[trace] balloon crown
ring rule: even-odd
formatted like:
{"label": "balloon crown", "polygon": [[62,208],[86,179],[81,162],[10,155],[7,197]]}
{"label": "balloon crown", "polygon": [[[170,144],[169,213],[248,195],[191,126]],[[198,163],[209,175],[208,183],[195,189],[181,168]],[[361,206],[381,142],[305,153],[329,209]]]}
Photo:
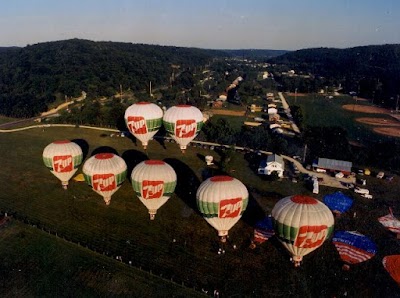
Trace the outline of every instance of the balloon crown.
{"label": "balloon crown", "polygon": [[97,159],[103,160],[105,159],[109,159],[113,157],[115,155],[112,153],[98,153],[100,154],[96,154],[95,157]]}
{"label": "balloon crown", "polygon": [[215,176],[211,178],[210,177],[210,181],[215,182],[222,182],[233,181],[234,178],[233,178],[229,176],[224,176],[220,175],[222,176]]}
{"label": "balloon crown", "polygon": [[145,164],[150,165],[164,165],[165,163],[164,161],[158,160],[147,160],[146,159]]}
{"label": "balloon crown", "polygon": [[305,204],[317,204],[318,202],[317,200],[311,197],[303,195],[294,195],[291,199],[294,203]]}
{"label": "balloon crown", "polygon": [[55,141],[52,143],[57,144],[64,144],[72,142],[68,140],[57,140],[59,141]]}

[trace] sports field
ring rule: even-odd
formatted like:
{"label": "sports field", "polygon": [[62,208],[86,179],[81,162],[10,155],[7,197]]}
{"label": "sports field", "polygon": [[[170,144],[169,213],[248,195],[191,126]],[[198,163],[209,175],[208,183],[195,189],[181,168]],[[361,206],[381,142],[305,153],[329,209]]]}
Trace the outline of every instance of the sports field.
{"label": "sports field", "polygon": [[[118,282],[118,291],[110,295],[129,295],[134,292],[141,296],[151,284],[140,284],[136,293],[134,281],[123,274],[136,278],[136,273],[127,269],[132,266],[177,283],[186,288],[172,287],[161,290],[160,296],[170,296],[171,291],[176,291],[175,296],[189,297],[194,287],[200,295],[205,291],[212,295],[214,290],[218,290],[222,296],[288,296],[327,297],[344,295],[345,291],[350,296],[389,296],[399,292],[397,286],[380,265],[383,255],[396,253],[398,246],[394,237],[380,226],[376,218],[387,213],[387,205],[398,204],[399,185],[390,192],[381,191],[373,202],[357,197],[351,214],[345,214],[335,222],[338,229],[349,229],[372,235],[379,247],[379,254],[369,262],[354,266],[350,272],[343,273],[340,268],[342,264],[332,244],[328,241],[319,249],[305,257],[302,267],[295,269],[289,260],[289,255],[275,238],[251,251],[248,247],[252,236],[254,223],[270,212],[275,203],[282,197],[295,194],[312,194],[302,183],[293,183],[288,180],[269,182],[258,177],[249,167],[251,159],[242,153],[236,153],[225,171],[245,183],[250,193],[249,207],[240,221],[231,229],[229,241],[224,245],[220,244],[215,230],[198,214],[195,202],[195,191],[205,176],[219,172],[205,168],[204,155],[212,154],[217,164],[220,160],[220,155],[207,149],[190,147],[183,155],[176,144],[151,142],[146,153],[128,138],[108,137],[109,133],[78,128],[44,128],[0,135],[0,155],[2,190],[0,194],[0,210],[7,211],[18,220],[17,229],[28,230],[35,227],[49,234],[48,239],[42,243],[34,240],[38,247],[29,251],[33,258],[29,259],[29,253],[22,254],[19,260],[6,249],[14,247],[22,249],[27,246],[25,242],[19,242],[13,238],[12,227],[2,227],[0,233],[11,246],[0,245],[0,255],[6,251],[9,255],[7,266],[1,265],[1,275],[6,274],[12,268],[24,268],[24,263],[31,271],[47,254],[46,247],[61,251],[57,246],[61,239],[76,248],[87,250],[89,261],[80,268],[69,264],[71,256],[78,252],[67,252],[56,257],[53,264],[49,258],[45,260],[49,270],[40,271],[44,276],[35,282],[29,282],[29,275],[19,279],[12,279],[15,283],[2,283],[2,289],[13,292],[26,285],[24,293],[35,295],[38,289],[48,291],[49,295],[57,295],[59,288],[51,289],[52,279],[66,280],[69,275],[61,270],[55,270],[60,263],[70,270],[75,284],[82,274],[82,287],[75,287],[82,296],[102,295],[107,283],[92,281],[90,276],[99,270],[97,261],[91,259],[99,255],[107,260],[107,267],[115,270]],[[102,198],[81,182],[72,182],[67,191],[63,190],[58,180],[52,176],[42,162],[41,154],[46,145],[57,139],[76,140],[82,147],[87,158],[94,152],[115,151],[127,161],[130,170],[139,162],[148,158],[165,160],[176,170],[178,178],[178,184],[174,195],[158,212],[154,221],[149,221],[147,210],[135,196],[128,180],[113,197],[109,206],[105,205]],[[335,190],[322,187],[318,198]],[[227,252],[223,256],[217,253],[220,246]],[[101,270],[99,281],[106,278]],[[357,212],[358,216],[354,219],[352,212]],[[147,296],[153,296],[154,292],[149,291]]]}

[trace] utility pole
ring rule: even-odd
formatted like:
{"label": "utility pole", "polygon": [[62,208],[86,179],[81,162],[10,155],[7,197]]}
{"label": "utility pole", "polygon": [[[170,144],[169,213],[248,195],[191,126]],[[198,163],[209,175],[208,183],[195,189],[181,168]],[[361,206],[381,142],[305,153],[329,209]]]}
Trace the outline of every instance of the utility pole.
{"label": "utility pole", "polygon": [[122,101],[122,84],[120,84],[120,101]]}
{"label": "utility pole", "polygon": [[297,88],[295,88],[295,102],[297,105]]}
{"label": "utility pole", "polygon": [[150,80],[149,85],[149,96],[152,97],[152,85]]}
{"label": "utility pole", "polygon": [[399,94],[397,94],[396,105],[396,113],[398,113],[399,107]]}
{"label": "utility pole", "polygon": [[305,162],[306,155],[307,149],[307,144],[305,144],[303,156],[303,165]]}

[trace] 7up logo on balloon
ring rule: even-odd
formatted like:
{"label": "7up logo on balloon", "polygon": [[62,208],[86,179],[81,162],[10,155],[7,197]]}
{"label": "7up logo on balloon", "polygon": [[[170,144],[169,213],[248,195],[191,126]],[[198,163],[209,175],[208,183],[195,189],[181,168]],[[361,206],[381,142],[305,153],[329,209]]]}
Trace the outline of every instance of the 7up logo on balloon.
{"label": "7up logo on balloon", "polygon": [[325,239],[327,235],[328,229],[326,225],[322,225],[320,226],[303,226],[299,228],[298,234],[296,239],[295,240],[294,245],[301,248],[311,248],[318,247],[322,244]]}
{"label": "7up logo on balloon", "polygon": [[178,120],[176,121],[175,132],[176,137],[183,138],[189,138],[194,137],[196,132],[197,126],[196,121],[192,119],[188,119],[190,120]]}
{"label": "7up logo on balloon", "polygon": [[147,132],[146,122],[143,116],[128,116],[127,120],[127,124],[130,131],[134,134],[146,134]]}
{"label": "7up logo on balloon", "polygon": [[53,159],[53,168],[55,172],[60,173],[69,172],[73,170],[72,156],[70,155],[67,155],[63,156],[54,156]]}
{"label": "7up logo on balloon", "polygon": [[238,216],[239,215],[242,208],[242,198],[238,197],[240,198],[237,198],[221,200],[219,206],[219,213],[218,217],[221,218],[233,218]]}
{"label": "7up logo on balloon", "polygon": [[164,189],[164,185],[163,181],[151,181],[146,180],[142,181],[142,197],[145,199],[156,199],[161,198]]}
{"label": "7up logo on balloon", "polygon": [[116,180],[114,174],[96,174],[94,175],[93,176],[93,189],[97,191],[111,191],[115,189],[116,189]]}

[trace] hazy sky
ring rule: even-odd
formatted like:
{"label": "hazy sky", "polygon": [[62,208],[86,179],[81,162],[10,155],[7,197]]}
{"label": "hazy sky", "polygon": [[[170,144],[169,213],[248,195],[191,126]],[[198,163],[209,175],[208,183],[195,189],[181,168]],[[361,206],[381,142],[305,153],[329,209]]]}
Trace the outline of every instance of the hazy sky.
{"label": "hazy sky", "polygon": [[238,49],[249,48],[293,50],[314,47],[334,47],[343,48],[362,45],[394,43],[400,43],[400,0],[229,0],[101,0],[0,0],[0,46],[23,46],[40,42],[78,38],[100,41],[116,41],[219,49],[224,48]]}

